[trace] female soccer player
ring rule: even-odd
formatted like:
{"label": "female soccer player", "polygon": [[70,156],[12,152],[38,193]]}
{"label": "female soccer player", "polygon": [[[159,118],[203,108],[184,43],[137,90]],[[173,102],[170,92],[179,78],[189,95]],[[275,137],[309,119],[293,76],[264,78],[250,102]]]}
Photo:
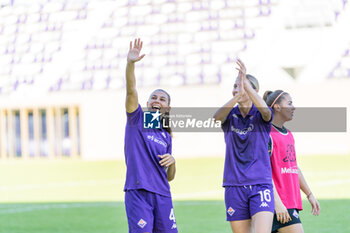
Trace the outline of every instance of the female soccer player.
{"label": "female soccer player", "polygon": [[[126,77],[126,104],[127,120],[125,134],[125,158],[127,167],[126,180],[124,189],[125,193],[125,205],[129,228],[129,232],[144,232],[155,233],[162,232],[177,233],[177,227],[173,209],[169,184],[168,181],[174,180],[175,172],[175,160],[172,155],[172,145],[171,132],[167,129],[160,127],[160,129],[144,129],[143,120],[144,113],[139,105],[134,70],[135,62],[140,61],[145,55],[140,55],[143,42],[139,39],[135,39],[134,45],[130,41],[130,49],[127,56]],[[153,115],[152,119],[161,116],[163,117],[170,109],[170,97],[168,93],[161,89],[157,89],[151,94],[147,103],[147,107],[149,111],[157,111]]]}
{"label": "female soccer player", "polygon": [[214,119],[222,122],[226,145],[226,152],[223,185],[225,188],[225,198],[227,221],[229,221],[233,232],[238,233],[270,233],[272,223],[274,208],[274,202],[270,160],[267,147],[273,114],[264,101],[258,94],[259,86],[257,79],[250,75],[246,74],[246,68],[242,61],[238,59],[237,61],[239,73],[234,85],[233,94],[233,98],[229,101],[215,113]]}
{"label": "female soccer player", "polygon": [[307,198],[312,207],[312,213],[319,216],[320,206],[318,202],[308,186],[300,169],[297,165],[295,150],[295,143],[292,133],[284,127],[284,122],[292,120],[294,111],[295,109],[292,103],[292,98],[288,93],[281,90],[276,91],[266,91],[264,95],[264,99],[268,105],[273,109],[274,117],[272,124],[271,135],[269,143],[269,149],[271,157],[272,176],[274,184],[275,206],[275,211],[272,229],[272,232],[293,233],[304,233],[303,228],[299,216],[299,210],[302,210],[302,204],[300,192],[300,188],[307,196]]}

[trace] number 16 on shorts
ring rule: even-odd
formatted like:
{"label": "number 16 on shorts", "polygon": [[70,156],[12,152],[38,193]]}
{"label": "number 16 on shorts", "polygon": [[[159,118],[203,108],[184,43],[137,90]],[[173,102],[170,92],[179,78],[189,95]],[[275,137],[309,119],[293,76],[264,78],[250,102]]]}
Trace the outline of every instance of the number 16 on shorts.
{"label": "number 16 on shorts", "polygon": [[261,200],[261,204],[260,207],[269,207],[269,204],[267,204],[271,202],[271,191],[268,189],[263,190],[265,191],[258,191],[258,192],[260,195]]}

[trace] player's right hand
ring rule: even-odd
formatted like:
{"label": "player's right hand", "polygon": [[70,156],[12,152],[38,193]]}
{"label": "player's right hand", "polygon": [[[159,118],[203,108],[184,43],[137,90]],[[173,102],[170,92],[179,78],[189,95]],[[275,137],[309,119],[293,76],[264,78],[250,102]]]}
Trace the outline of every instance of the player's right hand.
{"label": "player's right hand", "polygon": [[280,203],[275,203],[275,210],[277,218],[277,221],[282,222],[280,223],[284,224],[288,222],[291,221],[291,218],[286,207],[284,206],[282,202],[278,202]]}
{"label": "player's right hand", "polygon": [[139,37],[138,39],[135,39],[134,44],[135,45],[132,45],[132,41],[130,41],[130,46],[129,51],[127,57],[127,62],[129,62],[134,63],[139,61],[146,55],[144,54],[140,56],[140,52],[142,48],[143,42],[142,42]]}

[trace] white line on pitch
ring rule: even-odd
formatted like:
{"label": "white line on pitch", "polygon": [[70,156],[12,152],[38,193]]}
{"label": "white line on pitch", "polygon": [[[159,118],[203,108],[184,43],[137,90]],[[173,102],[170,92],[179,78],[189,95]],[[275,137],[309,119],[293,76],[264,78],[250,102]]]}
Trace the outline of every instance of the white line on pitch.
{"label": "white line on pitch", "polygon": [[90,180],[86,181],[79,181],[61,182],[57,182],[42,184],[28,184],[8,185],[0,186],[0,191],[21,190],[30,190],[34,189],[51,188],[73,187],[84,186],[108,185],[115,185],[120,184],[120,182],[116,180]]}
{"label": "white line on pitch", "polygon": [[55,209],[59,209],[80,208],[101,207],[105,206],[106,207],[117,207],[122,205],[124,203],[116,202],[111,202],[107,203],[68,203],[46,204],[27,204],[29,205],[23,204],[16,204],[4,205],[0,205],[0,215],[20,213],[37,211]]}

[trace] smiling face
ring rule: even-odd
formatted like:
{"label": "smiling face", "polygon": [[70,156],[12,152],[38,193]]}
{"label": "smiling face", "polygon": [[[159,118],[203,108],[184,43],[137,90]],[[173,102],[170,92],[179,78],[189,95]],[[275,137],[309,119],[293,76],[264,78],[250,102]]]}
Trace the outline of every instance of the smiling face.
{"label": "smiling face", "polygon": [[288,94],[284,94],[284,95],[280,97],[282,98],[280,102],[279,103],[274,105],[275,113],[275,114],[279,114],[281,118],[285,121],[289,121],[293,119],[294,112],[295,108],[293,105],[292,99],[290,95]]}
{"label": "smiling face", "polygon": [[155,111],[159,110],[162,114],[166,112],[170,111],[169,101],[170,103],[169,96],[163,91],[159,90],[155,90],[150,96],[148,101],[147,102],[147,107],[149,111]]}

